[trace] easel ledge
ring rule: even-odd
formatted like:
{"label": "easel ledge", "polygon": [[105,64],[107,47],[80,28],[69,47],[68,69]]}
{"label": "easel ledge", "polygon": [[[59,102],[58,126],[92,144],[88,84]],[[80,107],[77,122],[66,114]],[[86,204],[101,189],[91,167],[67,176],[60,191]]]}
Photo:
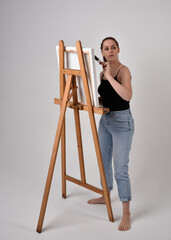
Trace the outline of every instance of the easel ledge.
{"label": "easel ledge", "polygon": [[[67,104],[67,107],[69,107],[73,109],[88,111],[88,106],[84,104],[81,103],[75,104],[71,101],[70,100]],[[103,115],[104,114],[110,111],[108,108],[98,107],[94,107],[93,105],[93,112],[99,114]],[[60,105],[62,104],[63,99],[55,98],[54,99],[54,103]]]}

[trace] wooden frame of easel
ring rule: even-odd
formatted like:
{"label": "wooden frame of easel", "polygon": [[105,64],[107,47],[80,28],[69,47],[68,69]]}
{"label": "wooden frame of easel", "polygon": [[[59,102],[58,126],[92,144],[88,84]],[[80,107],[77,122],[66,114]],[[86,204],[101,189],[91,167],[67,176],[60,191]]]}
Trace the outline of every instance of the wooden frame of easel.
{"label": "wooden frame of easel", "polygon": [[[68,69],[64,68],[64,52],[65,50],[64,43],[61,39],[59,42],[59,59],[60,81],[60,99],[55,98],[54,101],[55,104],[60,104],[60,113],[54,142],[48,174],[45,187],[41,208],[38,222],[37,227],[37,232],[41,234],[45,214],[51,183],[57,155],[59,144],[61,138],[61,148],[62,170],[62,197],[66,199],[66,182],[67,180],[100,194],[104,195],[108,214],[109,219],[112,223],[114,221],[109,194],[106,181],[100,148],[97,131],[94,115],[95,113],[103,114],[110,109],[94,107],[91,100],[89,87],[87,79],[83,56],[82,46],[80,41],[76,41],[76,47],[80,68],[80,70]],[[88,111],[91,126],[98,164],[99,169],[102,183],[103,190],[91,185],[86,183],[85,171],[84,164],[82,143],[80,123],[79,110],[83,110]],[[81,180],[76,179],[66,174],[66,157],[65,134],[65,113],[67,107],[73,108],[74,112],[76,131],[78,150],[80,169]],[[81,76],[82,78],[86,100],[87,105],[78,103],[77,91],[76,80],[76,76]],[[72,96],[73,98],[73,102],[69,101]],[[65,73],[67,75],[67,79],[65,82]]]}

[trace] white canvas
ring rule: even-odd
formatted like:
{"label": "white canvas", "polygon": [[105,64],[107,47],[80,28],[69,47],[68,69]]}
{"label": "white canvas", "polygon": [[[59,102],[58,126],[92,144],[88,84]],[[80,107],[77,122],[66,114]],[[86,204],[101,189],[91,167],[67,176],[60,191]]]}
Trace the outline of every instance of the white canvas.
{"label": "white canvas", "polygon": [[[99,107],[98,99],[97,86],[96,71],[95,66],[94,53],[94,49],[90,48],[82,48],[83,52],[84,60],[89,86],[91,98],[93,106]],[[78,58],[76,50],[76,47],[65,47],[64,56],[64,67],[66,68],[78,70],[80,69]],[[76,76],[76,80],[78,88],[77,90],[78,96],[78,101],[84,104],[86,104],[86,100],[84,92],[83,84],[82,79],[80,76]],[[59,66],[59,46],[56,46],[57,57],[58,61],[58,68]]]}

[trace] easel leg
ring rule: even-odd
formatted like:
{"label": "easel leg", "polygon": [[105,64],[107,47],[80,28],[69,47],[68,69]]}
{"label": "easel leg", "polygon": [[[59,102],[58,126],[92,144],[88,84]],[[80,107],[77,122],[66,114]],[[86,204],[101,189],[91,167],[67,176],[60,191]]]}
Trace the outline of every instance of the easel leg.
{"label": "easel leg", "polygon": [[99,142],[96,125],[93,111],[92,106],[91,98],[88,84],[86,74],[85,67],[83,59],[83,54],[82,50],[81,43],[80,41],[77,41],[76,44],[78,55],[79,60],[80,68],[82,71],[82,75],[84,88],[86,99],[87,104],[88,106],[88,110],[90,121],[92,131],[95,147],[98,163],[103,188],[104,196],[107,208],[109,219],[109,220],[113,222],[114,221],[109,194],[107,187],[107,183],[106,181],[104,169],[102,159],[100,147]]}
{"label": "easel leg", "polygon": [[53,148],[50,164],[45,188],[44,192],[43,199],[40,212],[39,219],[37,227],[37,232],[39,232],[39,234],[42,230],[42,227],[45,213],[48,199],[50,189],[53,173],[56,160],[56,157],[58,149],[61,133],[63,122],[64,117],[66,109],[68,94],[69,94],[72,78],[74,76],[70,75],[69,75],[67,79],[67,81],[64,94],[62,105],[60,112],[60,114],[57,129],[54,143]]}
{"label": "easel leg", "polygon": [[64,117],[62,129],[61,134],[61,163],[62,173],[61,171],[62,177],[62,196],[65,200],[66,196],[66,177],[65,179],[66,173],[66,151],[65,136],[65,117]]}
{"label": "easel leg", "polygon": [[[77,143],[79,159],[80,170],[80,174],[82,183],[86,183],[85,170],[84,164],[83,149],[82,144],[81,131],[80,120],[79,111],[78,109],[74,109],[75,125],[76,131]],[[73,99],[73,103],[76,104],[78,103],[77,93],[77,91],[75,95],[74,93]],[[76,77],[74,76],[72,88],[73,90],[76,86]]]}
{"label": "easel leg", "polygon": [[75,123],[77,138],[78,153],[79,157],[80,173],[82,183],[86,183],[85,170],[84,164],[83,151],[82,143],[81,134],[80,119],[79,114],[79,110],[74,109]]}
{"label": "easel leg", "polygon": [[[65,198],[66,198],[66,163],[66,152],[65,129],[65,115],[64,117],[61,134],[61,167],[62,185],[62,197]],[[65,75],[63,74],[63,70],[65,66],[64,65],[64,43],[63,41],[59,41],[59,57],[60,59],[59,64],[60,82],[60,98],[63,98],[65,89]],[[62,105],[62,103],[60,108],[61,110]]]}
{"label": "easel leg", "polygon": [[92,111],[90,111],[89,114],[91,126],[93,134],[94,141],[96,152],[98,163],[100,173],[103,189],[104,196],[108,213],[109,219],[112,222],[114,222],[114,219],[111,206],[111,202],[107,186],[107,184],[104,169],[102,159],[100,147],[99,142],[95,120],[94,115]]}
{"label": "easel leg", "polygon": [[96,124],[95,125],[95,120],[93,112],[90,109],[89,114],[89,116],[92,130],[93,134],[94,141],[96,152],[98,163],[100,173],[103,189],[104,196],[108,213],[109,219],[112,222],[114,222],[114,219],[111,206],[111,202],[107,186],[107,184],[104,169],[102,159],[100,147],[97,131]]}

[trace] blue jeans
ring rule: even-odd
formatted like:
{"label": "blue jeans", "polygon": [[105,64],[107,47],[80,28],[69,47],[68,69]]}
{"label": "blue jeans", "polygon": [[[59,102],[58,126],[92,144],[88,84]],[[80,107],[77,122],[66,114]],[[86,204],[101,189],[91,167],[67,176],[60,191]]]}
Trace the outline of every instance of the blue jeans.
{"label": "blue jeans", "polygon": [[[128,171],[129,155],[131,148],[132,141],[134,133],[134,120],[130,109],[125,110],[117,111],[111,111],[101,116],[99,124],[98,133],[100,146],[102,157],[105,173],[107,184],[108,190],[113,190],[113,178],[112,159],[113,155],[114,172],[114,176],[117,183],[119,197],[121,201],[131,201],[131,187],[129,175]],[[102,186],[102,184],[100,178],[100,182]]]}

